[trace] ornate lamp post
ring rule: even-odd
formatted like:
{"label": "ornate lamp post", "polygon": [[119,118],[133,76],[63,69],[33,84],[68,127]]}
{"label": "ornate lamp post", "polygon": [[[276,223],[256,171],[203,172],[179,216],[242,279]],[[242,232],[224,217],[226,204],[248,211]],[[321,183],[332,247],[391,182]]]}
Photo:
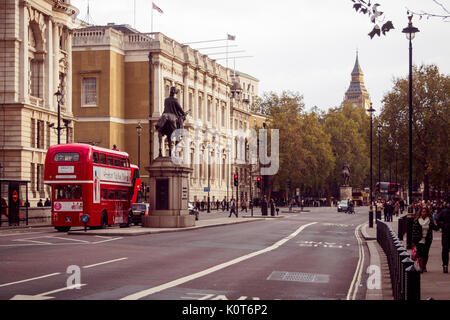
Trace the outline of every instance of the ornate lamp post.
{"label": "ornate lamp post", "polygon": [[[389,152],[390,157],[389,162],[389,181],[388,194],[389,199],[390,197],[389,190],[391,185],[392,179],[391,171],[392,157],[391,153]],[[389,147],[391,147],[392,143],[393,143],[393,139],[391,135],[391,133],[388,138]]]}
{"label": "ornate lamp post", "polygon": [[412,25],[412,15],[408,16],[409,21],[408,26],[401,31],[405,33],[406,37],[409,41],[409,168],[408,191],[408,205],[407,236],[407,249],[410,249],[412,246],[412,227],[413,223],[412,196],[412,118],[413,114],[412,105],[412,84],[413,80],[412,69],[412,41],[416,34],[420,30]]}
{"label": "ornate lamp post", "polygon": [[142,127],[140,122],[139,122],[137,127],[136,128],[138,139],[138,166],[140,169],[140,138],[142,134],[143,127]]}
{"label": "ornate lamp post", "polygon": [[60,133],[62,129],[61,126],[61,104],[63,99],[63,95],[59,89],[58,90],[54,95],[56,96],[57,100],[58,107],[57,112],[57,129],[56,127],[57,133],[57,143],[60,144]]}
{"label": "ornate lamp post", "polygon": [[380,124],[377,125],[378,143],[378,161],[378,184],[379,182],[378,192],[380,193],[381,191],[380,186],[381,188],[380,182],[381,184],[381,131],[382,125]]}
{"label": "ornate lamp post", "polygon": [[408,26],[401,31],[405,33],[406,37],[409,41],[409,169],[408,192],[408,204],[411,205],[412,203],[412,118],[413,114],[412,105],[412,84],[413,80],[412,69],[412,41],[415,37],[415,33],[419,32],[419,29],[412,25],[412,15],[408,17],[409,21]]}
{"label": "ornate lamp post", "polygon": [[370,103],[370,107],[367,111],[369,112],[370,116],[370,199],[369,220],[369,228],[373,228],[373,183],[372,179],[373,177],[372,156],[373,156],[372,151],[372,129],[373,125],[372,120],[372,115],[375,110],[372,106],[372,103]]}
{"label": "ornate lamp post", "polygon": [[399,147],[399,145],[397,141],[394,146],[395,152],[395,183],[398,183],[397,178],[397,154]]}

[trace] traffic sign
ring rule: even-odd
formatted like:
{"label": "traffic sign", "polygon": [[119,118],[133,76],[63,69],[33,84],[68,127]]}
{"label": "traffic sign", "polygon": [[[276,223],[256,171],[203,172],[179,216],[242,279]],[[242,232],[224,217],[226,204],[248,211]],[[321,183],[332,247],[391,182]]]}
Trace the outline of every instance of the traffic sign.
{"label": "traffic sign", "polygon": [[210,192],[210,187],[204,187],[204,192]]}

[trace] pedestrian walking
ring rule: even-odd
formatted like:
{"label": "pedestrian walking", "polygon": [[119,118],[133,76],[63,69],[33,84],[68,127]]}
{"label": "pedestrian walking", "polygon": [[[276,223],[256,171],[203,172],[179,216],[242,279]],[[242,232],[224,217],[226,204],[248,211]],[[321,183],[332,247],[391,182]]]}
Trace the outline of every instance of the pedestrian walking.
{"label": "pedestrian walking", "polygon": [[224,196],[224,199],[222,201],[222,212],[226,211],[225,210],[226,204],[226,200]]}
{"label": "pedestrian walking", "polygon": [[399,216],[400,205],[399,201],[396,201],[395,204],[394,212],[397,217]]}
{"label": "pedestrian walking", "polygon": [[241,207],[242,205],[241,211],[244,211],[244,209],[246,213],[247,211],[247,200],[245,199],[242,200],[242,204]]}
{"label": "pedestrian walking", "polygon": [[236,218],[238,217],[238,213],[236,209],[236,204],[234,198],[232,198],[230,202],[230,212],[229,217],[231,217],[233,213],[235,214]]}
{"label": "pedestrian walking", "polygon": [[450,244],[450,211],[447,203],[444,203],[442,208],[438,214],[436,222],[438,227],[442,230],[442,258],[443,272],[448,273],[449,254]]}
{"label": "pedestrian walking", "polygon": [[427,207],[423,207],[420,212],[419,218],[415,220],[413,225],[412,240],[417,249],[417,259],[421,273],[427,271],[426,267],[429,256],[429,251],[432,243],[433,237],[433,230],[439,230],[435,223]]}
{"label": "pedestrian walking", "polygon": [[270,202],[270,206],[271,216],[275,216],[275,203],[273,199],[271,199]]}

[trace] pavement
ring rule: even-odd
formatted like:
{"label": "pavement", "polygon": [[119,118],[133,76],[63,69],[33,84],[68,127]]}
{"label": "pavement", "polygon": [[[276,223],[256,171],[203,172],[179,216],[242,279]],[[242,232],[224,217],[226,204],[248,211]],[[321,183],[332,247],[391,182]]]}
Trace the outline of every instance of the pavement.
{"label": "pavement", "polygon": [[[450,300],[450,274],[444,274],[442,270],[441,249],[441,231],[433,231],[433,243],[430,248],[429,259],[427,266],[428,272],[421,274],[421,299],[426,300],[430,299],[437,300]],[[380,246],[376,241],[376,224],[374,221],[374,228],[369,228],[367,223],[362,229],[363,236],[366,240],[370,254],[370,265],[377,265],[381,268],[382,278],[382,284],[381,289],[367,289],[366,300],[392,300],[393,298],[386,256]],[[393,222],[386,222],[391,225],[396,234],[398,230],[398,219],[406,215],[393,216]],[[406,249],[406,234],[402,242]],[[411,256],[411,249],[407,251]]]}

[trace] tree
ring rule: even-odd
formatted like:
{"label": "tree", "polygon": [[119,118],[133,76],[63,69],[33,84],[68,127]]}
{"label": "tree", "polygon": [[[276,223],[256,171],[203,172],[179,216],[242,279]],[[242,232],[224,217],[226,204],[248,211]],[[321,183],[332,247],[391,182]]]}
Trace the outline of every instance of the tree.
{"label": "tree", "polygon": [[383,20],[381,19],[384,13],[378,10],[380,5],[378,3],[372,4],[370,0],[366,1],[362,0],[350,0],[354,3],[353,7],[356,11],[361,13],[365,15],[368,15],[371,22],[374,26],[372,30],[368,35],[372,38],[376,35],[380,36],[382,32],[384,36],[389,30],[394,29],[393,22],[389,20],[383,23],[381,28],[379,24]]}
{"label": "tree", "polygon": [[314,112],[308,114],[304,110],[303,96],[298,93],[288,91],[284,91],[279,95],[272,92],[264,94],[261,99],[259,107],[262,113],[267,114],[270,120],[268,123],[268,129],[278,129],[280,141],[279,160],[280,167],[278,173],[269,179],[269,190],[273,189],[285,189],[289,180],[294,188],[302,185],[313,193],[317,193],[320,190],[326,188],[326,181],[330,172],[334,166],[334,160],[329,143],[329,136],[325,134],[319,122],[318,115]]}
{"label": "tree", "polygon": [[330,191],[337,195],[342,181],[341,173],[344,164],[349,164],[351,173],[351,185],[354,187],[364,187],[368,185],[369,152],[368,153],[369,133],[369,119],[364,108],[356,107],[351,104],[345,104],[339,107],[330,109],[324,118],[323,124],[324,130],[330,137],[331,148],[335,159],[336,159],[334,168],[328,180]]}
{"label": "tree", "polygon": [[432,13],[426,12],[422,10],[419,12],[411,10],[408,7],[407,11],[408,10],[407,14],[410,15],[414,15],[419,16],[419,19],[422,19],[424,17],[428,18],[426,19],[433,18],[440,18],[447,23],[449,18],[450,20],[450,11],[441,3],[436,0],[432,1],[439,6],[442,13]]}
{"label": "tree", "polygon": [[[413,180],[417,184],[424,183],[424,194],[427,199],[430,185],[448,191],[449,183],[450,152],[449,145],[450,91],[450,76],[439,73],[437,65],[421,65],[420,67],[414,66],[413,73]],[[380,115],[380,120],[385,126],[387,131],[400,146],[398,159],[401,176],[407,177],[409,168],[408,155],[408,143],[409,135],[408,131],[409,115],[408,107],[409,87],[408,77],[394,79],[393,89],[385,95],[382,101],[384,105]]]}

